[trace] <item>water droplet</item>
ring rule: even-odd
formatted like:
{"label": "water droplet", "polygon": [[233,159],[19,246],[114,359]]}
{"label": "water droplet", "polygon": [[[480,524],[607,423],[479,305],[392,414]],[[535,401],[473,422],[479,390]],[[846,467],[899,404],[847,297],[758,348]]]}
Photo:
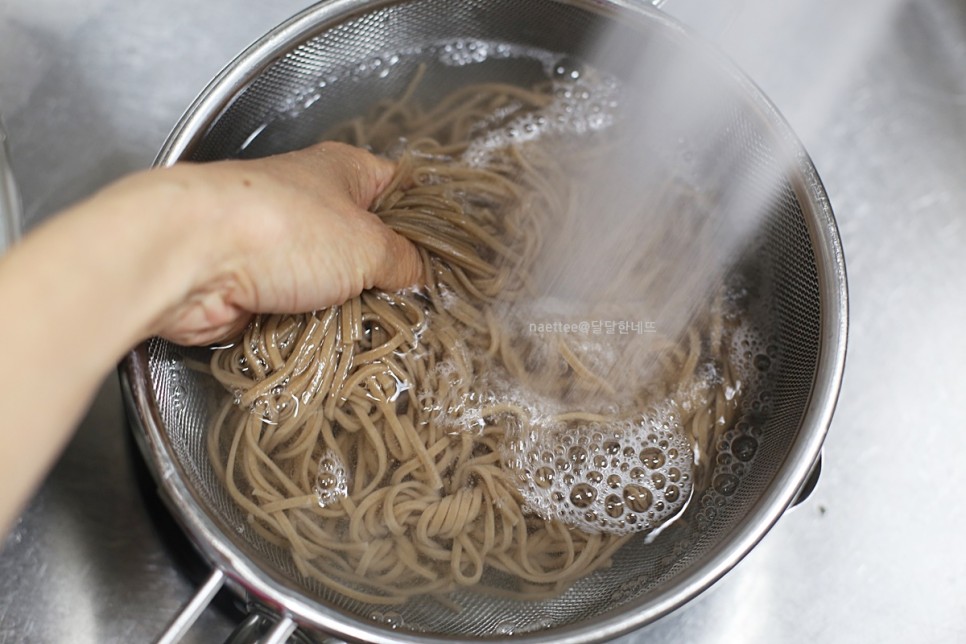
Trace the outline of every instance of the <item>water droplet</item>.
{"label": "water droplet", "polygon": [[347,496],[347,479],[345,467],[337,453],[331,450],[326,450],[320,459],[318,466],[314,490],[320,507],[327,507]]}
{"label": "water droplet", "polygon": [[623,514],[624,506],[621,497],[615,494],[611,494],[606,497],[605,502],[605,512],[612,518],[618,518]]}
{"label": "water droplet", "polygon": [[317,486],[324,492],[328,493],[337,486],[338,480],[334,473],[330,472],[321,472],[317,478]]}
{"label": "water droplet", "polygon": [[727,473],[716,475],[712,484],[715,490],[720,494],[724,496],[730,496],[734,494],[737,488],[739,481],[738,477],[733,474]]}
{"label": "water droplet", "polygon": [[553,481],[555,474],[554,470],[552,468],[544,466],[537,469],[534,475],[534,483],[539,487],[543,489],[549,489]]}
{"label": "water droplet", "polygon": [[589,507],[596,497],[597,493],[593,487],[586,483],[579,483],[572,488],[570,496],[571,503],[576,507],[581,508],[585,508]]}
{"label": "water droplet", "polygon": [[652,494],[648,489],[639,485],[633,484],[625,487],[623,493],[623,498],[628,508],[634,512],[641,513],[646,512],[652,503]]}
{"label": "water droplet", "polygon": [[754,456],[757,450],[758,444],[757,440],[750,436],[740,436],[733,442],[731,451],[738,460],[745,462],[750,461]]}
{"label": "water droplet", "polygon": [[587,460],[588,456],[587,452],[583,447],[577,446],[569,448],[568,455],[576,470],[577,469],[581,468]]}
{"label": "water droplet", "polygon": [[532,624],[530,630],[534,631],[539,630],[545,630],[554,627],[554,621],[549,617],[544,616],[536,619]]}
{"label": "water droplet", "polygon": [[670,503],[674,503],[679,499],[680,495],[680,491],[678,487],[674,485],[670,485],[664,492],[664,499]]}
{"label": "water droplet", "polygon": [[754,358],[753,362],[755,367],[760,371],[766,371],[770,368],[771,364],[771,359],[765,354],[757,354]]}
{"label": "water droplet", "polygon": [[575,81],[579,79],[581,75],[581,70],[582,66],[580,62],[573,58],[565,56],[556,63],[553,68],[553,75],[555,78]]}
{"label": "water droplet", "polygon": [[656,447],[650,447],[643,449],[640,453],[640,458],[643,464],[650,469],[658,469],[663,466],[666,460],[663,452]]}

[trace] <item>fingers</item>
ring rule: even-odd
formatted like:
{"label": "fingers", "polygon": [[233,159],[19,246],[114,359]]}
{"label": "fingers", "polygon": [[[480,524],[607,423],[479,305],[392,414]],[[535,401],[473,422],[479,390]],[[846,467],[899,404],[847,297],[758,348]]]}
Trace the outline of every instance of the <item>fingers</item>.
{"label": "fingers", "polygon": [[240,311],[237,317],[231,321],[218,326],[193,328],[182,322],[169,331],[163,331],[159,334],[165,339],[184,346],[203,346],[216,344],[239,337],[251,321],[254,316],[253,314]]}
{"label": "fingers", "polygon": [[386,158],[377,156],[363,149],[337,142],[323,142],[304,149],[275,157],[270,162],[276,167],[282,162],[289,162],[297,168],[298,176],[293,178],[291,166],[284,169],[290,180],[295,178],[303,185],[310,188],[321,198],[329,202],[335,197],[343,197],[356,206],[367,210],[375,199],[391,183],[395,170],[395,164]]}
{"label": "fingers", "polygon": [[[395,172],[395,164],[389,160],[372,154],[360,148],[338,142],[324,142],[296,153],[306,163],[312,167],[316,177],[325,177],[325,185],[334,187],[351,201],[354,206],[360,209],[367,209],[391,182]],[[367,254],[368,266],[362,266],[364,287],[373,287],[388,291],[395,291],[421,283],[423,268],[419,253],[413,244],[367,213],[359,213],[358,223],[365,221],[370,229],[359,239],[368,239],[381,251],[375,254]],[[354,239],[345,239],[342,244],[356,243]],[[326,196],[331,204],[333,194],[331,190]]]}
{"label": "fingers", "polygon": [[415,246],[408,240],[385,226],[387,232],[384,243],[385,248],[380,265],[375,268],[372,282],[374,287],[386,291],[396,291],[413,286],[421,285],[424,280],[422,258]]}
{"label": "fingers", "polygon": [[374,155],[362,149],[342,143],[325,142],[309,149],[325,158],[325,169],[332,174],[333,178],[340,182],[355,204],[362,208],[368,209],[373,202],[390,183],[395,172],[395,164],[386,158]]}
{"label": "fingers", "polygon": [[395,164],[356,147],[335,143],[323,143],[298,151],[256,160],[182,166],[166,179],[184,186],[177,191],[175,211],[188,212],[196,233],[185,237],[192,250],[185,253],[193,263],[179,299],[159,319],[156,332],[182,344],[206,344],[238,333],[249,320],[249,313],[298,313],[337,305],[371,287],[394,292],[420,283],[423,263],[416,247],[385,224],[367,208],[393,182]]}

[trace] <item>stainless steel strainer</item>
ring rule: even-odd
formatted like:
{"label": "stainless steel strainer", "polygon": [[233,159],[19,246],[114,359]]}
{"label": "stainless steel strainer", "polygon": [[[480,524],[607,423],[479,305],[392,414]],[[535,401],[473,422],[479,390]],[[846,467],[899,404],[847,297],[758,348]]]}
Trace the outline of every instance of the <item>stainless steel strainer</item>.
{"label": "stainless steel strainer", "polygon": [[3,125],[2,119],[0,119],[0,256],[19,238],[20,231],[21,207],[19,196],[10,166],[7,149],[6,136]]}
{"label": "stainless steel strainer", "polygon": [[[793,502],[817,460],[838,393],[845,355],[847,300],[844,260],[830,206],[815,169],[787,125],[756,87],[729,64],[717,60],[711,67],[727,93],[728,121],[716,132],[682,141],[680,148],[725,150],[747,178],[742,190],[760,190],[770,213],[743,268],[760,302],[754,313],[761,328],[767,329],[778,353],[769,379],[767,411],[750,420],[760,424],[762,446],[733,496],[722,506],[692,503],[686,516],[649,543],[639,538],[620,551],[613,566],[580,581],[558,599],[524,602],[465,594],[459,613],[432,602],[411,602],[392,614],[334,593],[299,575],[287,554],[256,535],[220,485],[208,461],[204,437],[216,384],[185,368],[185,357],[203,354],[154,339],[131,352],[121,370],[136,436],[171,508],[216,571],[171,632],[179,633],[226,580],[244,598],[281,616],[272,641],[282,641],[297,624],[310,632],[333,634],[350,640],[418,642],[516,638],[529,641],[577,642],[611,638],[659,618],[696,595],[737,564]],[[637,50],[590,60],[616,76],[640,75],[640,67],[701,48],[685,29],[649,5],[619,0],[337,0],[318,4],[272,31],[227,67],[191,106],[162,149],[157,165],[267,154],[310,144],[326,128],[369,107],[376,99],[398,95],[420,62],[431,64],[425,90],[488,79],[527,83],[535,68],[525,57],[497,56],[481,65],[439,64],[439,51],[476,42],[475,50],[501,43],[577,57],[595,57],[588,47],[603,28],[622,30]],[[728,178],[694,169],[692,178],[711,194],[726,192]],[[781,175],[777,187],[766,179]]]}

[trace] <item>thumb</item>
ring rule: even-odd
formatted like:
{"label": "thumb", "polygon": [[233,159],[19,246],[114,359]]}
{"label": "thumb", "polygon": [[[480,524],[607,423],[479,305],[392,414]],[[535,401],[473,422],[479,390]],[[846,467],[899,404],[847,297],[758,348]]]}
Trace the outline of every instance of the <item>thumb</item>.
{"label": "thumb", "polygon": [[379,240],[381,246],[375,256],[375,264],[369,267],[368,275],[364,282],[366,288],[376,288],[386,291],[397,291],[421,283],[423,276],[423,259],[413,243],[387,226],[380,220],[367,211],[375,200],[390,184],[395,174],[396,166],[393,162],[357,147],[337,142],[324,142],[301,151],[307,155],[315,156],[319,166],[323,168],[319,173],[338,185],[342,189],[328,194],[345,194],[359,210],[357,222],[366,222],[372,225],[371,238]]}
{"label": "thumb", "polygon": [[[318,203],[326,203],[336,210],[352,214],[351,220],[356,232],[342,245],[347,254],[349,272],[357,276],[348,282],[355,285],[344,292],[340,290],[341,296],[349,297],[357,293],[359,288],[377,288],[387,291],[396,291],[421,283],[423,276],[423,260],[417,248],[407,239],[393,231],[368,210],[374,201],[392,182],[396,169],[396,163],[357,147],[342,143],[328,141],[264,160],[267,169],[275,173],[283,180],[314,196]],[[365,240],[366,249],[352,246],[359,240]],[[333,303],[341,302],[344,297],[337,297]]]}
{"label": "thumb", "polygon": [[383,240],[384,248],[381,254],[382,262],[375,268],[372,278],[372,286],[385,291],[396,291],[416,285],[422,285],[424,278],[424,260],[423,256],[413,243],[387,226],[384,226],[385,234]]}

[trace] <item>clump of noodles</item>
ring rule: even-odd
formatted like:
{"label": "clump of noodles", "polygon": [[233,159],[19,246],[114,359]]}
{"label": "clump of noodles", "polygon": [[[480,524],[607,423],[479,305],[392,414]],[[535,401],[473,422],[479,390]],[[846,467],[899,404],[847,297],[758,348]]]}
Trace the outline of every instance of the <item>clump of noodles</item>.
{"label": "clump of noodles", "polygon": [[[695,487],[694,453],[710,454],[716,429],[730,422],[737,402],[720,394],[732,378],[725,367],[710,379],[700,373],[711,363],[720,363],[726,341],[720,306],[713,306],[683,341],[642,337],[628,350],[657,354],[660,370],[643,381],[609,382],[593,362],[594,347],[528,336],[500,312],[527,300],[531,267],[541,251],[548,228],[564,227],[580,206],[567,172],[554,150],[528,144],[493,147],[467,162],[469,142],[526,114],[538,114],[555,100],[552,85],[526,89],[494,83],[460,89],[427,111],[410,99],[415,83],[401,100],[388,102],[340,129],[333,137],[385,151],[405,137],[394,180],[372,208],[386,224],[416,244],[425,267],[426,285],[401,293],[366,292],[340,306],[305,314],[259,316],[233,346],[213,352],[211,373],[234,395],[221,406],[207,439],[216,473],[262,537],[290,551],[298,570],[339,593],[372,604],[400,603],[415,595],[437,595],[470,585],[529,599],[559,593],[573,581],[604,565],[633,532],[651,529],[680,511]],[[598,410],[579,406],[592,394],[625,387],[633,393],[628,401]]]}

